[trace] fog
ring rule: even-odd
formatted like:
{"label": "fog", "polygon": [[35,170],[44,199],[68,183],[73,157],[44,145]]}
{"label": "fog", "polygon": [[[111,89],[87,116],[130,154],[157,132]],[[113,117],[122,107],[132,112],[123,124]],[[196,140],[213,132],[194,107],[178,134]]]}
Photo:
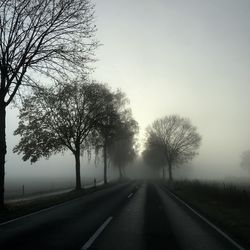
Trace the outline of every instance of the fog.
{"label": "fog", "polygon": [[250,135],[249,131],[250,119],[249,107],[250,79],[249,69],[250,59],[250,14],[250,1],[200,1],[196,0],[188,1],[148,1],[132,1],[112,1],[106,2],[96,1],[97,24],[99,31],[98,36],[104,45],[99,49],[96,76],[106,80],[112,85],[124,89],[130,98],[133,112],[141,127],[140,139],[143,140],[145,128],[158,117],[175,113],[185,117],[189,117],[203,138],[198,157],[193,162],[193,173],[195,177],[221,178],[228,176],[242,176],[248,174],[240,169],[240,156],[242,152],[250,147]]}
{"label": "fog", "polygon": [[[156,119],[165,115],[174,114],[190,118],[191,122],[196,126],[202,138],[202,143],[198,155],[180,176],[191,178],[211,179],[240,178],[250,174],[240,168],[240,156],[242,152],[250,148],[250,108],[250,67],[250,2],[246,0],[235,0],[207,1],[193,0],[189,1],[181,0],[176,1],[154,0],[127,1],[115,0],[106,1],[96,0],[96,24],[98,29],[97,37],[103,45],[97,51],[96,56],[98,60],[95,64],[95,71],[92,77],[100,81],[108,83],[113,89],[121,88],[128,96],[134,117],[140,125],[140,151],[142,151],[146,127]],[[63,179],[66,187],[74,184],[74,160],[72,155],[68,152],[54,156],[47,160],[40,160],[34,164],[22,161],[21,157],[12,153],[13,146],[18,142],[18,138],[13,136],[13,131],[18,127],[17,109],[9,108],[7,112],[7,140],[8,150],[6,168],[6,178],[7,192],[10,188],[9,183],[17,183],[18,187],[28,180],[44,180],[47,186],[56,185]],[[82,177],[101,180],[102,174],[102,162],[95,164],[93,158],[89,163],[86,158],[82,157]],[[130,170],[134,176],[143,176],[143,167],[138,170]],[[113,179],[117,173],[109,168],[109,173]]]}

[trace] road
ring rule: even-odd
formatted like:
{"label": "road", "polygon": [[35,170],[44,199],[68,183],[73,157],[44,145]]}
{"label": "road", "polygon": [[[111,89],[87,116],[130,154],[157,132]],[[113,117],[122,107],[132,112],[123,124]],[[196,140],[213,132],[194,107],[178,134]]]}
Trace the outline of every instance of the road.
{"label": "road", "polygon": [[56,249],[99,250],[126,250],[155,249],[159,250],[164,249],[188,249],[217,250],[243,249],[212,225],[189,208],[170,193],[164,186],[159,183],[137,182],[134,181],[113,186],[76,199],[6,223],[0,224],[0,250],[18,249],[33,250]]}

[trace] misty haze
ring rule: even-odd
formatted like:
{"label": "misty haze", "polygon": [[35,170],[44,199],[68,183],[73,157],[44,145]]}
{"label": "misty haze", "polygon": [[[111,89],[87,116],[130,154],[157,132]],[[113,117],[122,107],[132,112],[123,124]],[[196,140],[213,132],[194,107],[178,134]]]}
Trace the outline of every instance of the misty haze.
{"label": "misty haze", "polygon": [[177,1],[161,0],[128,1],[114,0],[0,0],[0,249],[135,249],[250,249],[250,131],[250,96],[250,2],[246,0]]}

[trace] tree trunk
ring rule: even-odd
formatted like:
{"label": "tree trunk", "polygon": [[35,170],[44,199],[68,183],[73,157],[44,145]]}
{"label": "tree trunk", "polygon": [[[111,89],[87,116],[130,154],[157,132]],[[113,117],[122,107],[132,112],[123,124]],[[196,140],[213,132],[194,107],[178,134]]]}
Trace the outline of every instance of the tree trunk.
{"label": "tree trunk", "polygon": [[169,180],[172,181],[173,180],[172,173],[172,164],[170,161],[168,165],[169,169]]}
{"label": "tree trunk", "polygon": [[165,168],[163,166],[162,171],[162,178],[165,179]]}
{"label": "tree trunk", "polygon": [[119,178],[122,179],[123,177],[121,166],[118,166],[119,172]]}
{"label": "tree trunk", "polygon": [[5,132],[6,126],[6,107],[4,101],[5,100],[1,100],[0,105],[0,209],[3,209],[4,207],[4,188],[5,170],[5,157],[7,152],[6,141],[6,130]]}
{"label": "tree trunk", "polygon": [[81,182],[80,167],[80,149],[77,149],[75,152],[74,157],[75,155],[75,161],[76,177],[76,183],[75,190],[81,190]]}
{"label": "tree trunk", "polygon": [[122,168],[123,176],[126,177],[126,174],[125,167]]}
{"label": "tree trunk", "polygon": [[103,152],[104,166],[104,184],[107,184],[107,141],[105,137],[104,142]]}

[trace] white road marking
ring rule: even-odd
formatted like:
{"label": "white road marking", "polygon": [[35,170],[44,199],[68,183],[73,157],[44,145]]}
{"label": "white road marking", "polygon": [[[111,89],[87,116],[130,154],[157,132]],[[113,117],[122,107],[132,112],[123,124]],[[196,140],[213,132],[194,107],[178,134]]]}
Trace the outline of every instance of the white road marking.
{"label": "white road marking", "polygon": [[4,226],[5,225],[16,221],[21,220],[28,217],[38,214],[39,214],[48,210],[54,209],[54,208],[62,206],[72,202],[72,201],[76,201],[81,199],[86,195],[82,195],[84,196],[77,197],[70,200],[68,200],[64,202],[51,206],[47,208],[41,209],[37,211],[21,216],[14,219],[9,220],[2,223],[0,223],[0,226]]}
{"label": "white road marking", "polygon": [[28,217],[38,214],[39,214],[48,210],[52,210],[53,209],[67,204],[73,202],[71,201],[76,201],[81,199],[85,196],[83,195],[84,196],[80,196],[72,199],[49,207],[42,209],[39,210],[22,216],[16,218],[11,220],[5,221],[7,222],[0,223],[0,227],[1,226],[20,220],[21,220]]}
{"label": "white road marking", "polygon": [[97,230],[90,238],[82,247],[81,250],[87,250],[94,242],[97,238],[103,231],[110,222],[111,221],[113,217],[109,217]]}
{"label": "white road marking", "polygon": [[39,210],[22,216],[16,218],[11,220],[5,221],[7,222],[0,223],[0,227],[1,226],[20,220],[21,220],[28,217],[38,214],[39,214],[45,211],[54,209],[54,208],[62,206],[72,202],[72,201],[76,201],[82,199],[84,196],[85,195],[81,196],[66,201],[49,207],[42,209]]}
{"label": "white road marking", "polygon": [[0,226],[2,226],[16,221],[29,217],[33,215],[39,214],[45,211],[50,210],[54,208],[58,207],[65,204],[65,203],[69,203],[68,202],[67,200],[66,202],[55,205],[44,209],[38,210],[40,211],[33,212],[29,214],[22,216],[19,217],[2,223],[0,223]]}
{"label": "white road marking", "polygon": [[237,248],[240,250],[245,250],[244,248],[237,243],[230,237],[220,229],[211,222],[196,211],[181,199],[178,197],[173,193],[167,189],[165,188],[166,191],[181,203],[188,208],[201,219],[205,222],[220,234],[225,238],[232,244]]}
{"label": "white road marking", "polygon": [[128,198],[132,197],[133,195],[133,193],[130,193],[128,196]]}

